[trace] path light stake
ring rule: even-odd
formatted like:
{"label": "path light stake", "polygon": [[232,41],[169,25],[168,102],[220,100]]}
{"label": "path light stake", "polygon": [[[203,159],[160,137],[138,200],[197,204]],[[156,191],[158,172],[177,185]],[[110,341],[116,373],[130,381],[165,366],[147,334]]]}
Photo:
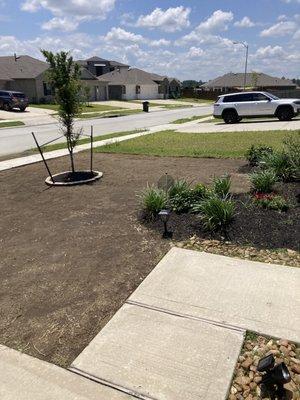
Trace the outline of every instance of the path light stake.
{"label": "path light stake", "polygon": [[167,227],[167,223],[170,217],[170,211],[168,210],[161,210],[158,215],[159,215],[160,218],[164,225],[164,231],[162,237],[166,239],[168,238],[172,238],[173,234],[173,232],[172,231],[168,231]]}
{"label": "path light stake", "polygon": [[45,159],[42,151],[40,146],[39,145],[34,133],[33,131],[32,133],[32,137],[33,135],[34,140],[39,151],[46,168],[51,179],[54,184],[54,180],[50,170]]}
{"label": "path light stake", "polygon": [[91,126],[90,145],[91,143],[90,154],[90,168],[92,174],[93,171],[93,126]]}
{"label": "path light stake", "polygon": [[275,366],[275,360],[273,354],[264,357],[258,362],[257,371],[265,374],[262,376],[261,387],[262,391],[275,395],[279,399],[285,399],[285,390],[283,385],[291,381],[291,376],[287,367],[283,361]]}

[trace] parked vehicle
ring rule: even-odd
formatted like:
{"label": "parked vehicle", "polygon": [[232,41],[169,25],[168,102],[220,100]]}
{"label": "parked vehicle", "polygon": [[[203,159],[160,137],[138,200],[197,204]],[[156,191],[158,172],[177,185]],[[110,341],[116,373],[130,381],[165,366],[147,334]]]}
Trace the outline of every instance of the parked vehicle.
{"label": "parked vehicle", "polygon": [[240,122],[244,117],[251,118],[268,117],[272,116],[276,117],[281,121],[288,121],[300,113],[300,99],[281,99],[267,92],[242,92],[218,96],[218,100],[214,104],[214,109],[213,116],[216,118],[221,118],[228,124]]}
{"label": "parked vehicle", "polygon": [[0,109],[4,109],[6,111],[10,111],[14,109],[19,107],[20,111],[25,111],[29,103],[29,100],[24,93],[20,92],[12,91],[8,91],[0,90]]}

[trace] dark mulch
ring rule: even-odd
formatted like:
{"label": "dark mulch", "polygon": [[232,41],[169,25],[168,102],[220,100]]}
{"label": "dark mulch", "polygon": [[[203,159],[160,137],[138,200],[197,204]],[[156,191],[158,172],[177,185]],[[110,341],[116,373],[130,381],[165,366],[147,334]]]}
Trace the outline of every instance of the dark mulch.
{"label": "dark mulch", "polygon": [[[204,231],[198,216],[190,213],[182,214],[172,214],[169,224],[170,228],[173,232],[173,236],[175,240],[185,240],[194,235],[201,238],[214,239],[226,239],[238,244],[256,246],[254,247],[271,249],[282,248],[287,248],[295,250],[299,250],[300,226],[300,207],[297,203],[296,194],[300,191],[299,183],[278,184],[275,191],[284,196],[290,205],[290,208],[285,212],[281,212],[273,210],[265,209],[253,203],[249,193],[242,193],[233,195],[233,199],[235,203],[236,214],[234,219],[227,231],[228,237],[225,238],[220,232],[211,233]],[[149,228],[160,231],[162,230],[162,224],[160,220],[154,221],[143,221]]]}

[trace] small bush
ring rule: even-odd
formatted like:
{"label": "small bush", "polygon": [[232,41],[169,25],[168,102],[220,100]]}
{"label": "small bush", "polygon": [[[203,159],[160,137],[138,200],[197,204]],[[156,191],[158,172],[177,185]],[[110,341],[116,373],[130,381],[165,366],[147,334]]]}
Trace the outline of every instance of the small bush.
{"label": "small bush", "polygon": [[165,192],[164,191],[153,186],[147,186],[147,188],[142,191],[138,196],[140,199],[143,208],[148,218],[154,219],[161,210],[167,207],[167,196]]}
{"label": "small bush", "polygon": [[230,177],[231,176],[227,175],[226,176],[218,178],[214,178],[212,186],[212,190],[215,195],[222,199],[224,199],[228,197],[230,189],[231,183]]}
{"label": "small bush", "polygon": [[188,192],[190,189],[190,185],[186,180],[182,179],[180,180],[176,180],[173,185],[169,190],[168,192],[169,198],[171,198],[179,194],[180,195],[183,193]]}
{"label": "small bush", "polygon": [[272,191],[273,187],[276,182],[276,176],[273,170],[264,170],[250,174],[250,180],[252,185],[252,189],[256,192],[261,193],[269,193]]}
{"label": "small bush", "polygon": [[289,135],[285,138],[283,142],[284,144],[285,152],[289,160],[292,171],[292,176],[296,179],[300,179],[300,131],[295,135]]}
{"label": "small bush", "polygon": [[258,146],[252,145],[247,151],[245,154],[245,156],[251,166],[257,166],[259,163],[266,155],[271,154],[273,153],[273,149],[271,147],[263,146]]}
{"label": "small bush", "polygon": [[169,204],[171,209],[177,213],[181,213],[190,211],[195,203],[197,203],[210,196],[210,190],[204,185],[200,183],[193,188],[190,187],[190,184],[183,180],[175,182],[173,187],[169,191]]}
{"label": "small bush", "polygon": [[272,194],[256,194],[254,198],[254,201],[259,205],[265,208],[281,211],[287,211],[289,206],[284,197],[270,193]]}
{"label": "small bush", "polygon": [[292,180],[294,173],[293,167],[287,154],[286,153],[281,151],[282,152],[274,152],[271,154],[265,155],[263,159],[262,160],[264,164],[264,168],[268,169],[273,170],[278,179],[285,181],[289,181]]}
{"label": "small bush", "polygon": [[194,211],[202,213],[200,217],[205,229],[212,231],[219,229],[224,231],[233,218],[234,214],[234,204],[231,200],[227,200],[221,199],[217,197],[212,197],[194,206]]}

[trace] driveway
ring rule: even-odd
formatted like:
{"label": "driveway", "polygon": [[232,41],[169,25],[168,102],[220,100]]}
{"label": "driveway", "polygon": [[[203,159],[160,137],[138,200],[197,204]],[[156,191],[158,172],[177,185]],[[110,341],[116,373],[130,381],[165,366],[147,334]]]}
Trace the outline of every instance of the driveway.
{"label": "driveway", "polygon": [[300,118],[289,121],[282,121],[266,119],[267,120],[254,120],[242,122],[235,124],[226,124],[221,120],[217,122],[208,121],[207,119],[203,122],[195,121],[180,125],[182,126],[177,125],[178,128],[176,130],[180,132],[205,133],[210,132],[223,132],[246,131],[255,131],[278,130],[295,130],[300,129]]}
{"label": "driveway", "polygon": [[28,107],[24,113],[18,110],[8,111],[0,110],[0,120],[2,119],[6,121],[21,121],[27,126],[44,124],[51,123],[55,122],[57,120],[52,116],[56,113],[52,110],[32,107]]}

